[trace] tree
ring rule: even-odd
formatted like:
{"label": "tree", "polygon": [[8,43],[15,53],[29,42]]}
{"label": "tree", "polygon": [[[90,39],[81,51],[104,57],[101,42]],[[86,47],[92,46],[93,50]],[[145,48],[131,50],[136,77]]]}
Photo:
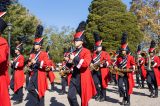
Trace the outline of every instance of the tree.
{"label": "tree", "polygon": [[[12,24],[11,39],[11,51],[12,57],[14,53],[14,49],[16,45],[15,42],[16,41],[18,36],[22,36],[23,35],[27,37],[27,39],[28,39],[26,44],[24,44],[28,46],[25,46],[24,50],[24,54],[25,56],[28,55],[33,45],[34,34],[37,26],[40,22],[34,15],[30,14],[28,10],[26,8],[19,4],[13,4],[15,5],[10,5],[7,10],[8,10],[6,16],[5,14],[4,19],[6,22],[10,22]],[[6,29],[5,33],[5,37],[8,38],[8,32]]]}
{"label": "tree", "polygon": [[[73,32],[74,34],[73,28],[67,27],[65,26],[61,28],[59,32],[59,29],[55,27],[50,27],[46,29],[46,32],[48,37],[48,41],[50,41],[51,42],[50,47],[50,53],[52,58],[56,63],[61,62],[62,62],[63,58],[63,52],[64,48],[69,48],[72,44],[73,36]],[[47,43],[46,45],[48,45]]]}
{"label": "tree", "polygon": [[[136,15],[138,22],[138,24],[140,28],[144,35],[144,38],[142,43],[144,43],[144,44],[151,41],[152,39],[156,40],[156,41],[159,45],[160,47],[160,4],[159,0],[132,0],[131,5],[130,11],[134,13]],[[149,43],[148,46],[150,45]]]}
{"label": "tree", "polygon": [[94,43],[93,37],[93,33],[94,31],[98,32],[101,36],[103,40],[103,41],[102,45],[106,47],[108,51],[109,50],[116,50],[120,43],[120,40],[123,32],[127,32],[128,34],[128,38],[129,46],[133,52],[133,49],[135,52],[138,43],[140,42],[143,37],[142,32],[141,34],[140,30],[137,25],[137,20],[135,16],[130,12],[127,12],[126,7],[127,6],[123,4],[121,0],[93,0],[89,8],[89,13],[87,21],[86,34],[88,44],[89,42],[89,47],[92,48]]}

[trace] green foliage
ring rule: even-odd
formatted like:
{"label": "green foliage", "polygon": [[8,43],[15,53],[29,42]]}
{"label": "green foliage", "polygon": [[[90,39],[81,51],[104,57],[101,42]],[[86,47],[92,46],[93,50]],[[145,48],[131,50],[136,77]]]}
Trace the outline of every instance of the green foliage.
{"label": "green foliage", "polygon": [[92,48],[94,44],[93,33],[95,31],[99,33],[103,40],[103,41],[102,45],[106,47],[107,49],[107,51],[112,50],[116,50],[117,48],[120,44],[120,40],[123,32],[127,32],[128,34],[128,40],[129,46],[132,51],[135,51],[137,46],[137,45],[143,37],[142,32],[141,34],[140,30],[137,25],[137,20],[135,16],[130,12],[129,13],[126,9],[126,6],[123,4],[121,0],[93,0],[89,8],[89,13],[87,21],[86,34],[87,42],[89,43],[88,47],[91,48]]}
{"label": "green foliage", "polygon": [[[63,58],[64,48],[68,48],[72,45],[73,35],[74,32],[72,28],[68,27],[62,27],[59,32],[58,28],[54,27],[49,27],[51,28],[47,28],[45,33],[46,33],[48,37],[50,42],[53,42],[50,45],[50,51],[49,51],[51,56],[54,61],[54,62],[59,63],[57,62],[62,62]],[[46,45],[47,47],[47,44]]]}

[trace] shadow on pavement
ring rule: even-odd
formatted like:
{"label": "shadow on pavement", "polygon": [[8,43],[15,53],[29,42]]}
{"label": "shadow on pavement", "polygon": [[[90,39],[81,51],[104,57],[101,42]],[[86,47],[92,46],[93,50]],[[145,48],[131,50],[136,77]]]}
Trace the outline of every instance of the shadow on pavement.
{"label": "shadow on pavement", "polygon": [[116,103],[120,103],[119,100],[112,98],[108,96],[106,96],[106,100],[107,102]]}
{"label": "shadow on pavement", "polygon": [[150,96],[144,93],[137,92],[133,91],[133,95],[137,95],[144,96]]}
{"label": "shadow on pavement", "polygon": [[51,102],[50,106],[66,106],[64,104],[57,101],[55,97],[52,97],[50,101]]}
{"label": "shadow on pavement", "polygon": [[119,90],[109,89],[107,87],[106,91],[109,92],[110,92],[114,93],[119,94],[118,91]]}

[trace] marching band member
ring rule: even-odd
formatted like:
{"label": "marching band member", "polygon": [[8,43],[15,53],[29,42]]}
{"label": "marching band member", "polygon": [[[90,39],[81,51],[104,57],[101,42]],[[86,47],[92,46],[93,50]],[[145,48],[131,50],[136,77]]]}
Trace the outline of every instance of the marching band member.
{"label": "marching band member", "polygon": [[151,41],[151,43],[148,53],[149,51],[149,55],[147,59],[147,82],[149,89],[150,93],[150,97],[153,98],[157,98],[158,96],[158,86],[160,86],[160,71],[158,69],[159,64],[159,60],[158,56],[155,55],[155,45],[156,47],[155,41]]}
{"label": "marching band member", "polygon": [[[23,87],[25,80],[24,69],[23,71],[24,67],[24,57],[21,53],[23,48],[23,39],[19,39],[19,41],[20,43],[16,46],[15,51],[16,56],[12,62],[11,60],[11,66],[14,71],[13,74],[10,86],[11,88],[14,92],[14,96],[11,98],[14,100],[16,100],[16,102],[14,102],[14,106],[16,104],[22,103],[23,99]],[[15,98],[16,97],[18,98]]]}
{"label": "marching band member", "polygon": [[[108,86],[109,78],[109,69],[107,68],[110,64],[111,61],[110,58],[109,54],[105,51],[102,50],[102,44],[101,46],[102,40],[98,34],[98,33],[95,32],[94,34],[95,44],[96,50],[94,51],[91,65],[97,64],[99,65],[99,69],[97,70],[93,70],[92,75],[93,73],[93,78],[96,86],[97,92],[97,96],[95,98],[96,100],[101,102],[106,100],[106,87]],[[99,63],[101,64],[98,64]]]}
{"label": "marching band member", "polygon": [[69,87],[68,96],[68,100],[71,106],[77,106],[79,105],[77,99],[76,94],[77,92],[80,96],[81,100],[81,106],[88,106],[88,103],[91,98],[96,94],[96,90],[89,67],[89,66],[91,62],[91,54],[89,50],[83,47],[84,39],[85,41],[84,31],[86,24],[84,21],[80,23],[76,31],[76,34],[74,36],[74,44],[76,48],[76,49],[70,56],[70,58],[74,65],[71,79]]}
{"label": "marching band member", "polygon": [[144,88],[144,82],[146,78],[147,73],[145,69],[145,60],[143,56],[142,58],[141,51],[141,45],[139,45],[137,51],[137,70],[138,70],[136,74],[137,81],[138,83],[138,87],[140,88]]}
{"label": "marching band member", "polygon": [[[133,91],[134,84],[133,73],[134,72],[130,71],[128,72],[123,72],[124,76],[120,76],[119,74],[118,79],[118,85],[120,96],[121,97],[123,97],[122,104],[123,105],[130,105],[130,95]],[[127,38],[127,34],[125,33],[124,32],[121,40],[121,50],[119,56],[117,58],[115,69],[115,70],[119,69],[121,70],[133,68],[133,71],[135,70],[135,62],[132,56],[131,58],[131,55],[127,55],[129,51],[129,48],[127,42],[126,44]]]}
{"label": "marching band member", "polygon": [[7,26],[7,24],[1,17],[0,15],[0,52],[1,50],[0,55],[0,106],[11,106],[9,95],[8,88],[9,82],[8,67],[9,49],[9,46],[7,41],[2,36],[3,31],[4,31]]}
{"label": "marching band member", "polygon": [[[61,72],[65,75],[61,75],[61,79],[62,91],[58,94],[63,95],[66,93],[66,86],[68,85],[69,87],[70,80],[72,75],[71,72],[65,72],[67,73]],[[69,62],[69,55],[70,53],[68,52],[70,51],[65,48],[64,51],[64,60],[62,64],[62,70],[60,71],[72,71],[72,68],[73,64]]]}
{"label": "marching band member", "polygon": [[33,59],[31,61],[32,66],[32,70],[34,71],[33,75],[32,75],[28,86],[28,90],[30,94],[30,96],[29,100],[26,105],[29,106],[32,104],[34,106],[34,105],[39,106],[44,106],[44,100],[45,92],[48,88],[46,73],[46,67],[48,66],[47,62],[48,64],[48,56],[46,52],[41,50],[41,49],[43,42],[42,34],[43,32],[43,26],[39,25],[38,25],[35,36],[34,46],[35,52]]}

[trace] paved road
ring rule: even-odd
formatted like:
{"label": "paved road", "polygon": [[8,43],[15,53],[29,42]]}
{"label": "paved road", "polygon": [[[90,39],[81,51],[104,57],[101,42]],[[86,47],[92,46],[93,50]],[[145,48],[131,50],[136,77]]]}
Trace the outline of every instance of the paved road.
{"label": "paved road", "polygon": [[[160,106],[160,94],[158,98],[150,98],[148,97],[149,93],[148,89],[147,88],[143,89],[140,89],[134,88],[134,92],[131,96],[131,106]],[[94,100],[93,99],[89,101],[89,106],[120,106],[120,104],[119,104],[122,100],[123,99],[119,97],[117,90],[117,86],[109,85],[108,89],[107,90],[107,100],[104,102],[98,102]],[[52,92],[48,91],[46,92],[45,101],[45,106],[69,106],[68,100],[67,99],[67,95],[58,95],[58,94],[60,91],[61,86],[57,84],[55,85],[56,87],[56,91]],[[27,101],[22,101],[24,102],[15,106],[25,106],[25,105]],[[26,97],[27,91],[24,90],[24,98]],[[78,95],[77,95],[79,103],[80,103],[80,99]],[[10,91],[11,95],[12,94],[14,93]],[[13,102],[15,101],[12,101],[12,106],[13,106]]]}

